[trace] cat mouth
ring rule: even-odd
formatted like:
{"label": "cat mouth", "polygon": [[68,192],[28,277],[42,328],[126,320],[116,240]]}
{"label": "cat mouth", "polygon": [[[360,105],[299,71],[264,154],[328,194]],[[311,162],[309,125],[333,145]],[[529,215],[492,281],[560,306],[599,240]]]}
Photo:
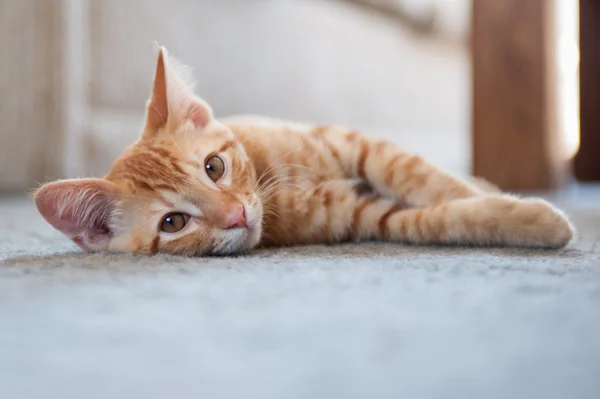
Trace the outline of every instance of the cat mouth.
{"label": "cat mouth", "polygon": [[228,230],[226,234],[215,248],[213,248],[211,252],[216,255],[227,255],[241,252],[245,252],[251,249],[257,245],[260,239],[260,229],[258,225],[250,223],[247,223],[248,227],[240,227]]}
{"label": "cat mouth", "polygon": [[242,228],[249,231],[254,231],[259,227],[261,222],[261,218],[259,216],[255,215],[246,218],[244,225]]}

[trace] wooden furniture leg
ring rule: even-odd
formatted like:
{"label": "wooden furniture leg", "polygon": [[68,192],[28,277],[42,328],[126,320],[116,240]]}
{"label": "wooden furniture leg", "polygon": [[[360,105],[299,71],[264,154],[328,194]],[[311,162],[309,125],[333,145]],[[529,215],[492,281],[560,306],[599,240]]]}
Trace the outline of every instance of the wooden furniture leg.
{"label": "wooden furniture leg", "polygon": [[554,0],[472,0],[472,63],[473,85],[472,131],[473,147],[473,174],[487,179],[505,190],[527,190],[550,189],[558,186],[566,174],[567,168],[557,130],[556,116],[555,77],[556,63],[553,45],[555,47]]}
{"label": "wooden furniture leg", "polygon": [[574,160],[574,173],[576,178],[581,181],[600,181],[600,46],[600,3],[596,0],[580,0],[580,148]]}

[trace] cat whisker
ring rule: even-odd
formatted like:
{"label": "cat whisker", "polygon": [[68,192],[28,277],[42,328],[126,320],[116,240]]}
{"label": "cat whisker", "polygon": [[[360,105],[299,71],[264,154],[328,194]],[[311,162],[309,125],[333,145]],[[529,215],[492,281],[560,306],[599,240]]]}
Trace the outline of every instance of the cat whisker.
{"label": "cat whisker", "polygon": [[273,168],[277,166],[277,162],[283,158],[291,154],[300,151],[298,150],[293,150],[283,154],[275,159],[270,164],[263,172],[260,177],[257,181],[257,183],[260,182],[263,177],[264,176]]}
{"label": "cat whisker", "polygon": [[[282,184],[276,187],[278,189],[282,187],[293,187],[298,189],[302,191],[306,191],[306,187],[295,184]],[[261,193],[261,197],[265,202],[277,191],[274,189],[267,192],[265,192]]]}
{"label": "cat whisker", "polygon": [[[265,193],[269,193],[280,187],[281,187],[287,183],[289,185],[293,185],[294,179],[290,177],[286,178],[287,177],[283,177],[278,180],[276,180],[270,181],[268,185],[261,186],[260,190],[257,190],[257,192],[264,195]],[[298,185],[299,189],[304,187]]]}
{"label": "cat whisker", "polygon": [[298,182],[294,179],[280,179],[277,181],[272,183],[271,185],[262,187],[261,190],[256,191],[263,194],[269,193],[280,188],[285,187],[294,187],[298,188],[302,190],[307,190],[308,186],[302,183],[304,182]]}
{"label": "cat whisker", "polygon": [[[307,170],[313,172],[313,174],[317,173],[310,168],[304,165],[294,164],[284,164],[282,165],[278,165],[278,167],[284,170],[295,168],[293,169],[302,169]],[[295,174],[297,175],[287,176],[276,176],[279,177],[287,177],[301,179],[308,179],[307,177],[299,174]],[[268,180],[267,182],[261,182],[262,178],[266,175],[267,171],[266,169],[260,179],[258,179],[256,184],[255,185],[255,189],[258,184],[262,184],[263,185],[268,184]]]}
{"label": "cat whisker", "polygon": [[[262,186],[266,186],[269,185],[274,178],[280,178],[299,179],[304,179],[308,180],[309,179],[305,176],[301,175],[294,175],[292,176],[289,175],[285,176],[273,176],[268,180],[266,182],[262,182]],[[282,165],[283,168],[285,168],[289,166],[296,166],[294,165]],[[298,165],[301,166],[303,165]],[[256,185],[255,188],[256,190]]]}
{"label": "cat whisker", "polygon": [[280,181],[289,180],[291,180],[295,178],[292,176],[279,176],[275,175],[277,176],[273,176],[268,180],[261,185],[260,188],[265,188],[269,187],[273,184],[275,184]]}

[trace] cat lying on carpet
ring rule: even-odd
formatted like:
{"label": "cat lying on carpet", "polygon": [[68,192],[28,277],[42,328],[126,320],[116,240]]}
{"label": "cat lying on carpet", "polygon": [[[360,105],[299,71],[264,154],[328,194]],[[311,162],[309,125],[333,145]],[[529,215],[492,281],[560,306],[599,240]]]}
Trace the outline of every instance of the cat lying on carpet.
{"label": "cat lying on carpet", "polygon": [[115,161],[105,178],[61,180],[45,184],[35,192],[34,199],[40,213],[48,222],[86,250],[153,254],[159,252],[194,255],[239,253],[260,246],[330,243],[345,241],[380,240],[419,244],[448,244],[486,246],[564,247],[572,239],[573,229],[563,213],[542,199],[521,199],[507,194],[491,192],[474,183],[462,181],[433,167],[421,158],[384,141],[373,139],[355,131],[333,126],[308,126],[271,120],[267,118],[216,120],[209,105],[196,96],[188,72],[160,47],[152,92],[141,137]]}

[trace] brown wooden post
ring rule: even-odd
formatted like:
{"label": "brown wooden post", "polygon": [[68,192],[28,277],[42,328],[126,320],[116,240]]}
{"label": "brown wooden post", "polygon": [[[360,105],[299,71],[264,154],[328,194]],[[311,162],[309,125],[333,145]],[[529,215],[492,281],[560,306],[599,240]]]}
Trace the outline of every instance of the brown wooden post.
{"label": "brown wooden post", "polygon": [[549,189],[558,186],[567,170],[557,129],[556,116],[556,82],[554,0],[472,0],[472,58],[473,92],[472,136],[473,140],[473,174],[487,179],[505,190],[526,190]]}
{"label": "brown wooden post", "polygon": [[577,179],[583,181],[600,181],[600,3],[596,0],[580,0],[580,148],[574,160],[574,174]]}

